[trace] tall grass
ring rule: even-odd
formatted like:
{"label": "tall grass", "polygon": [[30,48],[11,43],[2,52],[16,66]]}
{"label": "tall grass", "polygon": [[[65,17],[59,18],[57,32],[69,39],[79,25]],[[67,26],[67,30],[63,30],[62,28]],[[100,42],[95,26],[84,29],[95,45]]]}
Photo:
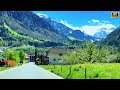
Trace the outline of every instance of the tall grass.
{"label": "tall grass", "polygon": [[120,64],[118,63],[97,63],[93,64],[82,64],[72,65],[71,68],[71,74],[70,71],[70,67],[71,66],[67,65],[62,66],[62,70],[61,71],[61,66],[59,65],[55,65],[55,67],[54,69],[54,65],[40,65],[40,67],[42,67],[58,75],[64,77],[62,78],[71,79],[85,79],[85,67],[86,69],[86,79],[120,79]]}

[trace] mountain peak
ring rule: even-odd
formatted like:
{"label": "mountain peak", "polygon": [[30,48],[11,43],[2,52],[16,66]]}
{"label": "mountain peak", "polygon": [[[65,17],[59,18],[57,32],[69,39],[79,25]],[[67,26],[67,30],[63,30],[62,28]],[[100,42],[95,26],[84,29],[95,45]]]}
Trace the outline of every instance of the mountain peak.
{"label": "mountain peak", "polygon": [[97,31],[93,36],[99,38],[106,38],[106,36],[112,32],[112,31],[116,29],[117,28],[113,27],[111,28],[107,29],[109,28],[102,28]]}

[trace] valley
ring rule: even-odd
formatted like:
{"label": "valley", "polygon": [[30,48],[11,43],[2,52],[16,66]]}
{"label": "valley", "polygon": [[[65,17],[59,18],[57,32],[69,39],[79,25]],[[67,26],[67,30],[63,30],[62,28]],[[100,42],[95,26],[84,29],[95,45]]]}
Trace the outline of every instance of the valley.
{"label": "valley", "polygon": [[[26,64],[30,67],[32,66],[31,62],[35,64],[34,67],[36,67],[36,65],[60,76],[66,79],[86,79],[84,75],[84,71],[86,67],[87,73],[87,79],[113,79],[120,78],[120,74],[118,73],[119,69],[120,57],[120,27],[116,27],[113,25],[109,24],[105,24],[104,20],[100,21],[94,19],[90,21],[88,21],[88,23],[92,22],[91,26],[90,24],[79,27],[76,28],[71,25],[70,24],[69,26],[67,22],[59,22],[48,16],[43,15],[39,15],[35,13],[32,11],[0,11],[0,64],[1,70],[11,69],[8,67],[13,67],[18,66],[22,67],[21,64]],[[92,26],[93,23],[99,25],[101,26]],[[91,29],[91,33],[86,31]],[[85,21],[84,20],[79,23],[81,24]],[[38,67],[37,68],[37,70],[41,70]],[[92,32],[93,29],[97,30]],[[104,22],[102,26],[101,22]],[[75,21],[72,18],[73,22]],[[40,76],[38,75],[37,79]],[[113,66],[113,70],[111,69]],[[33,72],[32,70],[29,72]],[[116,77],[115,75],[116,72]]]}

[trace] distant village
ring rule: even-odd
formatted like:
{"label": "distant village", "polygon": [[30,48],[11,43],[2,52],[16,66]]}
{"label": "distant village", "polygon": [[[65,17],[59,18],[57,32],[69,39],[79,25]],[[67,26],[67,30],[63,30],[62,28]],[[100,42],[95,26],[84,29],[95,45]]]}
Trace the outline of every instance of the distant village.
{"label": "distant village", "polygon": [[[36,58],[36,61],[35,59],[35,55],[31,55],[27,53],[25,53],[25,59],[27,63],[32,62],[37,62],[38,65],[46,65],[50,64],[57,65],[62,64],[66,64],[68,63],[64,62],[64,55],[68,54],[69,53],[75,49],[60,48],[51,48],[47,51],[45,51],[41,53],[38,52],[38,54]],[[4,53],[5,49],[0,49],[0,53]],[[4,60],[6,58],[0,57],[0,60]]]}
{"label": "distant village", "polygon": [[[49,50],[41,53],[38,53],[39,62],[40,61],[42,61],[38,63],[44,65],[50,64],[55,65],[66,64],[68,64],[64,62],[64,55],[68,54],[69,53],[75,49],[58,48],[50,48]],[[35,61],[33,57],[35,56],[30,56],[30,54],[28,60],[26,57],[27,62],[30,62]]]}

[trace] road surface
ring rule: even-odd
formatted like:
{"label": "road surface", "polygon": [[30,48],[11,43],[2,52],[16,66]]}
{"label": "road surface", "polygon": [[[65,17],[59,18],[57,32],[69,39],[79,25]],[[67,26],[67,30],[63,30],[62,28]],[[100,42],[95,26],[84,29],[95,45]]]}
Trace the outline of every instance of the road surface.
{"label": "road surface", "polygon": [[16,67],[3,71],[0,72],[0,79],[63,79],[63,78],[55,74],[51,73],[51,72],[40,67],[39,67],[32,62],[25,64],[21,66]]}

